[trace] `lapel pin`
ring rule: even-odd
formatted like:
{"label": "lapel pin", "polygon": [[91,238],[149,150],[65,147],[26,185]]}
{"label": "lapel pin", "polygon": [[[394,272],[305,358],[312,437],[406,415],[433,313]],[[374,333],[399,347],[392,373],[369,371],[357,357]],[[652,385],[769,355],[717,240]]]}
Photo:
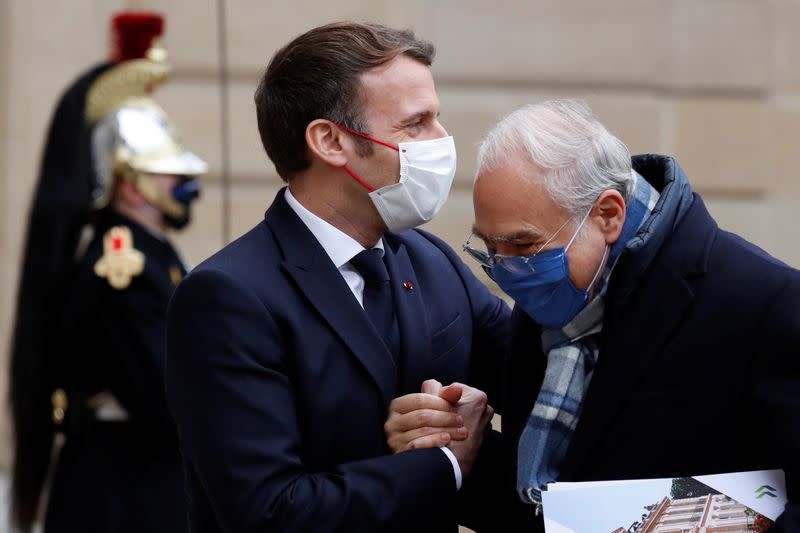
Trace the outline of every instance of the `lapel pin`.
{"label": "lapel pin", "polygon": [[414,289],[414,287],[413,282],[409,281],[407,281],[403,283],[403,287],[406,289],[410,291]]}

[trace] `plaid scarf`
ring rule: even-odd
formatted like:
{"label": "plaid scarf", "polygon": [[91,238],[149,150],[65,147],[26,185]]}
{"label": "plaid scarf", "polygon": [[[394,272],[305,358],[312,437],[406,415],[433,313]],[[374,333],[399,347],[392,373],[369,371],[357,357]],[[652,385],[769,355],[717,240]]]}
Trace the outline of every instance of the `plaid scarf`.
{"label": "plaid scarf", "polygon": [[580,416],[584,395],[589,385],[599,352],[599,341],[603,323],[605,291],[614,266],[622,251],[652,212],[660,195],[643,177],[634,172],[636,182],[632,200],[629,204],[625,222],[619,239],[611,248],[606,268],[598,286],[597,295],[570,323],[560,330],[545,330],[542,335],[542,347],[547,356],[547,365],[541,389],[520,439],[518,451],[517,489],[523,502],[537,505],[537,514],[541,503],[541,490],[556,478]]}

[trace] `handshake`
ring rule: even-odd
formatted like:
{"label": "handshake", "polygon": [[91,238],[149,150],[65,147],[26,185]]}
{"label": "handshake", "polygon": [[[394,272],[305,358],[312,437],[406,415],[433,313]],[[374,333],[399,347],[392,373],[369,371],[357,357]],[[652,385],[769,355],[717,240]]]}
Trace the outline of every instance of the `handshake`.
{"label": "handshake", "polygon": [[472,469],[483,441],[487,424],[491,421],[494,411],[487,401],[487,396],[483,391],[458,383],[445,386],[435,380],[427,380],[422,385],[421,392],[407,395],[394,399],[390,404],[388,417],[384,427],[388,444],[393,453],[399,453],[407,450],[437,447],[448,447],[456,458],[463,476],[466,477]]}

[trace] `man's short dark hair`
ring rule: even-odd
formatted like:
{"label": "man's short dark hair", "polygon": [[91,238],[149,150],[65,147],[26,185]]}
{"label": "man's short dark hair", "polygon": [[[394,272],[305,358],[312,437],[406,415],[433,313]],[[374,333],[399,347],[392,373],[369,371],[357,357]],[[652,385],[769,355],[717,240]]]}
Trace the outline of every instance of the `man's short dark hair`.
{"label": "man's short dark hair", "polygon": [[[304,134],[309,123],[317,119],[327,119],[361,132],[368,133],[362,114],[362,103],[359,91],[361,73],[385,63],[403,53],[427,66],[431,66],[435,53],[432,43],[415,38],[413,31],[393,29],[382,25],[368,23],[338,22],[312,29],[296,38],[277,52],[270,62],[255,92],[255,98],[258,126],[263,146],[279,174],[286,182],[295,174],[308,168],[310,163]],[[358,148],[364,156],[372,150],[367,140]]]}

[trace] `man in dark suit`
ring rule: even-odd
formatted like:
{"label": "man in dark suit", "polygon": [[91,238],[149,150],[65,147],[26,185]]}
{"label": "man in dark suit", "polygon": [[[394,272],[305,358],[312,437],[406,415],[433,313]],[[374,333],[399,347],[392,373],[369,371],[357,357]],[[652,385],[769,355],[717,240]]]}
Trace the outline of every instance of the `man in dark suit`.
{"label": "man in dark suit", "polygon": [[[450,411],[444,397],[418,394],[425,378],[472,383],[488,391],[497,380],[507,335],[508,308],[481,284],[448,246],[434,236],[412,228],[431,219],[446,199],[455,171],[455,148],[438,120],[439,104],[430,71],[434,47],[406,32],[375,25],[340,23],[316,28],[296,38],[273,57],[254,96],[263,146],[288,186],[280,191],[260,224],[195,269],[178,287],[168,314],[167,400],[178,427],[188,483],[191,531],[349,531],[455,531],[457,496],[462,477],[470,473],[490,415],[484,394],[463,385],[441,392],[457,405]],[[416,435],[447,448],[414,450],[391,456],[383,426],[392,399],[416,392],[416,397],[448,412],[427,411],[428,430]],[[480,479],[477,463],[469,481]]]}
{"label": "man in dark suit", "polygon": [[540,491],[548,482],[667,477],[782,468],[786,474],[789,503],[772,531],[800,531],[798,504],[800,445],[800,274],[743,239],[719,229],[674,159],[653,154],[631,158],[627,149],[578,101],[556,101],[524,107],[500,122],[481,145],[474,194],[476,239],[465,246],[515,302],[504,399],[503,436],[508,446],[509,472],[522,499],[536,509],[541,501]]}

